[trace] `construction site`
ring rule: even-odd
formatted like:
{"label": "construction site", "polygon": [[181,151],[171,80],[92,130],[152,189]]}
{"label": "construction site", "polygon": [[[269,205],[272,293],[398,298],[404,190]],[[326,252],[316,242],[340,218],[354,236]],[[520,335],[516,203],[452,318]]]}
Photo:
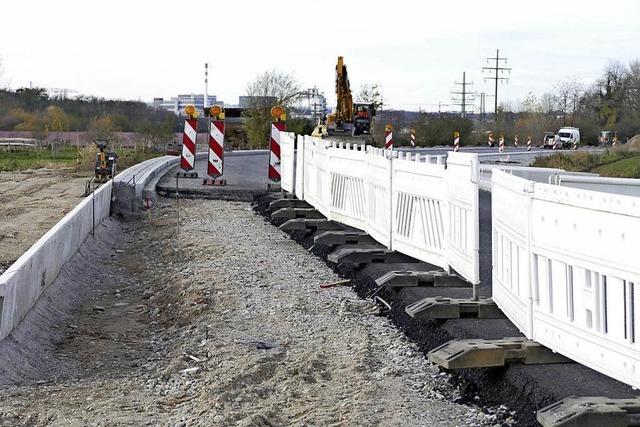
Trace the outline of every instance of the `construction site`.
{"label": "construction site", "polygon": [[[530,426],[559,427],[640,425],[640,291],[640,260],[636,246],[640,238],[640,64],[635,52],[638,30],[629,23],[639,6],[625,0],[614,1],[625,13],[615,18],[558,4],[523,6],[528,22],[511,10],[482,10],[471,4],[460,19],[456,5],[409,6],[374,2],[366,8],[332,2],[322,7],[345,19],[323,19],[322,28],[279,29],[298,20],[293,5],[194,3],[188,13],[212,17],[213,32],[196,37],[176,23],[177,10],[165,6],[116,3],[69,12],[74,34],[61,25],[46,41],[21,34],[32,54],[0,40],[0,152],[0,426]],[[35,28],[52,28],[53,5],[40,1],[32,20]],[[387,27],[382,38],[368,27],[382,16]],[[324,18],[314,7],[295,4],[309,17]],[[21,16],[18,6],[6,5],[10,16]],[[52,45],[70,48],[54,58]],[[117,22],[119,31],[94,31]],[[555,48],[560,42],[573,48],[561,54]],[[180,52],[181,61],[169,61],[168,52]],[[616,45],[616,60],[602,63]],[[91,31],[91,43],[76,35]],[[0,34],[17,28],[9,21]]]}

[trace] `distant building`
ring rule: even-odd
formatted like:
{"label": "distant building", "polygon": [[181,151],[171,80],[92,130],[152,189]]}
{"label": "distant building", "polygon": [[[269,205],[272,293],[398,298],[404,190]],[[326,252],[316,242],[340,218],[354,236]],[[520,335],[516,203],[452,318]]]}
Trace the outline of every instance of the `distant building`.
{"label": "distant building", "polygon": [[[204,111],[204,94],[181,94],[176,97],[173,97],[169,99],[159,98],[154,98],[152,104],[153,108],[161,109],[172,112],[177,115],[184,115],[184,108],[188,105],[194,105],[194,106],[201,116]],[[224,102],[217,99],[216,95],[208,95],[208,106],[217,105],[215,104],[224,106]]]}
{"label": "distant building", "polygon": [[328,113],[327,106],[327,100],[323,93],[319,92],[315,86],[314,88],[307,89],[301,93],[301,96],[298,100],[291,113],[291,117],[298,117],[312,120],[315,124]]}
{"label": "distant building", "polygon": [[275,106],[278,98],[271,96],[239,96],[239,102],[238,104],[239,108],[245,109],[259,107],[264,107]]}

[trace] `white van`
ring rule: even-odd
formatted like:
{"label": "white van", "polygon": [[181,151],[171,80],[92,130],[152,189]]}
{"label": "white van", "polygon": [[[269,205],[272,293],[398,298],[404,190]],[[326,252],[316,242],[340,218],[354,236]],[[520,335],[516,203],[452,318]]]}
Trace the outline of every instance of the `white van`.
{"label": "white van", "polygon": [[571,148],[575,145],[577,146],[580,142],[580,132],[579,128],[571,127],[564,127],[559,130],[557,135],[558,139],[557,143],[559,148]]}

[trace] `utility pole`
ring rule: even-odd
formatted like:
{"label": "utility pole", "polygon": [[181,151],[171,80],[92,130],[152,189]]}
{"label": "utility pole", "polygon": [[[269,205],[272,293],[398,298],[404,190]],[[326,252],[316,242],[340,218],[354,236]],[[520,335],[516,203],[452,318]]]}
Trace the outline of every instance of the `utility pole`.
{"label": "utility pole", "polygon": [[453,105],[459,105],[461,108],[461,116],[466,119],[467,106],[472,106],[474,102],[475,92],[470,92],[467,90],[467,86],[470,86],[474,83],[466,81],[466,72],[463,72],[463,77],[462,82],[455,82],[455,84],[461,86],[461,91],[452,91],[451,93],[453,96],[451,101],[454,101]]}
{"label": "utility pole", "polygon": [[509,58],[500,58],[499,54],[499,50],[497,49],[495,58],[486,58],[487,62],[495,60],[495,66],[489,67],[482,67],[483,72],[490,71],[496,75],[490,77],[486,77],[485,80],[495,80],[494,105],[494,120],[497,119],[498,99],[498,82],[501,80],[508,81],[508,78],[500,76],[507,70],[510,74],[511,68],[505,67],[500,67],[500,61],[503,61],[505,66]]}

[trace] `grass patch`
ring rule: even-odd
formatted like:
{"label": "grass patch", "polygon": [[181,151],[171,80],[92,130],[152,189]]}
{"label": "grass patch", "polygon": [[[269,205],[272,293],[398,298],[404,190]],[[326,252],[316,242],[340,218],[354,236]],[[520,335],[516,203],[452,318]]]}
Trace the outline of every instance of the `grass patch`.
{"label": "grass patch", "polygon": [[18,149],[10,151],[0,151],[0,171],[17,171],[29,169],[71,167],[76,161],[76,149],[72,147],[66,147],[52,153],[50,149],[37,148],[23,149]]}
{"label": "grass patch", "polygon": [[531,166],[535,167],[556,168],[567,170],[565,171],[598,173],[602,176],[611,177],[640,178],[640,154],[636,152],[617,150],[615,151],[610,151],[600,154],[596,154],[579,152],[570,154],[558,153],[548,157],[538,157]]}
{"label": "grass patch", "polygon": [[627,158],[595,168],[594,172],[607,177],[636,178],[640,178],[640,154],[632,157]]}
{"label": "grass patch", "polygon": [[[12,151],[0,151],[0,171],[19,171],[31,169],[50,168],[48,169],[67,168],[72,168],[74,172],[91,174],[94,170],[97,148],[92,146],[78,148],[74,147],[65,147],[52,152],[51,149],[41,148],[35,148],[19,149]],[[163,155],[163,153],[154,153],[147,151],[143,152],[138,150],[123,148],[114,150],[118,156],[118,170],[123,170],[133,165],[153,157],[157,157]]]}

